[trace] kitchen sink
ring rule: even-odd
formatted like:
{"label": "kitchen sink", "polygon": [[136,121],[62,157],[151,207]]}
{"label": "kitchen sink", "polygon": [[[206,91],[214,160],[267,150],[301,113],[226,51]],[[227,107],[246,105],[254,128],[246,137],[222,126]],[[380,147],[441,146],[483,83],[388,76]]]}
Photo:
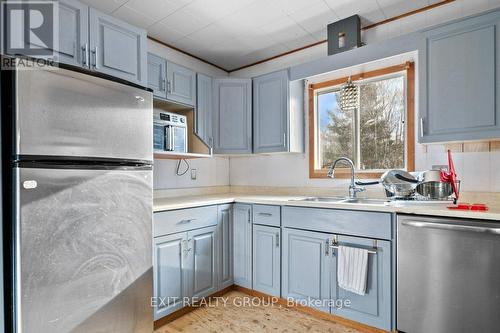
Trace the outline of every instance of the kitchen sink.
{"label": "kitchen sink", "polygon": [[289,201],[315,202],[345,203],[358,204],[368,204],[383,205],[389,202],[387,201],[389,200],[381,199],[358,198],[335,197],[305,197],[307,198],[293,199]]}
{"label": "kitchen sink", "polygon": [[373,204],[384,205],[391,202],[385,199],[379,199],[359,198],[348,198],[341,201],[339,202],[342,203],[350,203],[369,204]]}
{"label": "kitchen sink", "polygon": [[292,201],[296,201],[315,202],[339,202],[346,199],[345,197],[305,197],[307,198],[293,199],[289,200]]}

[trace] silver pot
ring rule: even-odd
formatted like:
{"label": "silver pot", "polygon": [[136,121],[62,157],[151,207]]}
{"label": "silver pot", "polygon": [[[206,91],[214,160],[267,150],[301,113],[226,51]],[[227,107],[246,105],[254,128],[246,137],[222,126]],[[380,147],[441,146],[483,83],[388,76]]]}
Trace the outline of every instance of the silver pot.
{"label": "silver pot", "polygon": [[434,181],[429,181],[422,183],[418,184],[416,188],[416,192],[422,196],[426,197],[426,198],[438,200],[439,199],[445,199],[453,194],[453,188],[452,184],[448,182]]}
{"label": "silver pot", "polygon": [[372,185],[381,184],[384,188],[386,192],[387,197],[409,197],[414,194],[416,185],[418,184],[418,182],[413,175],[403,170],[394,169],[386,171],[381,177],[379,181],[369,182],[356,182],[357,185]]}

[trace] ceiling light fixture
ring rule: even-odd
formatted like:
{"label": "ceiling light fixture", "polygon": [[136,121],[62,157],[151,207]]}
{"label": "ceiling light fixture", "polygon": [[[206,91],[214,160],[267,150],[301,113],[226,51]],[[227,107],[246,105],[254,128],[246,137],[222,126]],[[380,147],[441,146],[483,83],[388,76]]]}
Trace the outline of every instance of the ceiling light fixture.
{"label": "ceiling light fixture", "polygon": [[358,104],[358,91],[357,87],[352,81],[350,75],[346,83],[342,86],[340,94],[341,94],[340,99],[340,108],[343,110],[352,110],[357,108]]}

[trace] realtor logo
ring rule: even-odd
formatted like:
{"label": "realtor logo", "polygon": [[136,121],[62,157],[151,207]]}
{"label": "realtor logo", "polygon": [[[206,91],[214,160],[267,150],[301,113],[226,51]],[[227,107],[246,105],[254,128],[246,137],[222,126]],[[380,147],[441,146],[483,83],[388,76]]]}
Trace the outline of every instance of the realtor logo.
{"label": "realtor logo", "polygon": [[54,48],[58,41],[57,34],[58,30],[57,21],[58,17],[57,13],[58,7],[57,3],[53,1],[13,1],[9,0],[2,2],[2,21],[4,22],[2,34],[2,46],[5,54],[14,55],[22,55],[30,57],[41,57],[45,58],[54,56]]}

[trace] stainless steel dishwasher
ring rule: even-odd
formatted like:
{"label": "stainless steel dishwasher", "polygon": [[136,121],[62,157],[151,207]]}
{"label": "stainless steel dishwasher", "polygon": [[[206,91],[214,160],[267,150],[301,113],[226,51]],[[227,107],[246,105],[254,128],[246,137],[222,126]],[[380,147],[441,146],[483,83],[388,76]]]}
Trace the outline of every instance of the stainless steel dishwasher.
{"label": "stainless steel dishwasher", "polygon": [[398,216],[397,233],[397,327],[399,331],[410,333],[439,333],[500,332],[500,222],[456,219],[423,218],[412,216]]}

